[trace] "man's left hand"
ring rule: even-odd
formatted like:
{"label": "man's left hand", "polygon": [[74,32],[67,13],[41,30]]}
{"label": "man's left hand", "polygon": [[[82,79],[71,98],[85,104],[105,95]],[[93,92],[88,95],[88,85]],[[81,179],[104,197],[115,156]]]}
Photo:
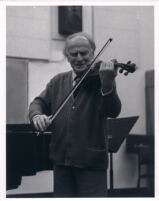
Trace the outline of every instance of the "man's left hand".
{"label": "man's left hand", "polygon": [[102,92],[105,93],[106,93],[112,90],[113,86],[113,84],[114,80],[117,75],[117,70],[114,64],[118,61],[116,60],[112,60],[110,61],[106,63],[107,62],[102,62],[100,66],[99,74],[101,82],[102,88]]}

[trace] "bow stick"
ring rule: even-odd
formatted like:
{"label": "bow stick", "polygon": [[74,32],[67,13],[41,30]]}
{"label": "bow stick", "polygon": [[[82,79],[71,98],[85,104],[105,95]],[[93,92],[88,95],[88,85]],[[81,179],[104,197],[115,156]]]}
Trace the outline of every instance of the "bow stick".
{"label": "bow stick", "polygon": [[110,38],[109,38],[107,42],[104,45],[96,56],[92,61],[88,69],[84,75],[82,77],[74,86],[70,92],[67,96],[65,100],[61,103],[56,111],[53,115],[49,116],[49,119],[52,123],[53,121],[59,113],[70,98],[74,92],[77,88],[83,81],[92,68],[93,66],[93,65],[97,59],[103,52],[112,41],[114,39]]}

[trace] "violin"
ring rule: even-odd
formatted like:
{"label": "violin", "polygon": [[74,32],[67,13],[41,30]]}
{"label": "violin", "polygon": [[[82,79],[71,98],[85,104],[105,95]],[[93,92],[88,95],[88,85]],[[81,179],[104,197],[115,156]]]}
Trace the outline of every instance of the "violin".
{"label": "violin", "polygon": [[[119,68],[119,73],[124,73],[125,77],[126,76],[130,73],[134,73],[137,69],[137,68],[136,64],[132,63],[130,62],[132,61],[128,61],[126,64],[122,63],[115,62],[114,65],[116,69]],[[101,61],[100,61],[96,63],[94,69],[95,73],[94,71],[94,75],[97,75],[99,72],[100,64],[103,62]]]}
{"label": "violin", "polygon": [[[104,45],[96,56],[91,63],[88,69],[78,82],[74,86],[70,92],[67,96],[65,100],[60,104],[57,110],[54,114],[49,117],[50,121],[53,121],[59,113],[70,98],[75,91],[87,76],[93,68],[94,65],[97,65],[97,67],[101,66],[99,65],[101,61],[96,63],[97,58],[99,57],[112,41],[112,38],[109,38],[107,42]],[[134,73],[136,70],[137,69],[136,64],[132,63],[130,62],[132,61],[128,61],[126,64],[120,63],[115,62],[114,64],[116,68],[120,68],[119,72],[122,73],[124,72],[125,77],[126,76],[130,73]]]}

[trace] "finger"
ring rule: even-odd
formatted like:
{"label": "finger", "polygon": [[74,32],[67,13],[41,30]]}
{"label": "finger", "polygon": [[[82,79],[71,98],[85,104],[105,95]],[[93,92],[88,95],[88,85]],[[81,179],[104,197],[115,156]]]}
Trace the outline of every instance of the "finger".
{"label": "finger", "polygon": [[114,63],[114,68],[114,69],[116,76],[118,71],[118,67],[119,66],[115,65],[116,64],[118,63],[117,59],[113,59],[110,61]]}
{"label": "finger", "polygon": [[45,130],[41,122],[41,119],[38,119],[37,124],[38,130],[40,130],[42,132]]}
{"label": "finger", "polygon": [[118,60],[115,59],[111,60],[109,65],[111,66],[108,68],[114,72],[114,76],[116,77],[117,76],[117,72],[118,68],[117,65],[114,64],[118,62],[116,61]]}
{"label": "finger", "polygon": [[[108,75],[108,73],[111,73],[114,72],[115,70],[114,70],[114,63],[110,61],[106,63],[104,62],[101,64],[101,67],[100,67],[100,73],[101,73],[101,76],[103,74],[104,75],[106,73]],[[104,73],[104,74],[103,73]]]}
{"label": "finger", "polygon": [[37,124],[37,121],[35,120],[33,120],[33,123],[36,130],[39,130],[39,128]]}
{"label": "finger", "polygon": [[106,64],[106,68],[110,70],[114,70],[114,65],[115,67],[114,62],[111,61]]}
{"label": "finger", "polygon": [[100,71],[107,69],[106,68],[106,63],[104,62],[103,61],[100,65]]}
{"label": "finger", "polygon": [[49,118],[50,117],[46,117],[44,118],[45,124],[46,129],[50,126],[51,122]]}
{"label": "finger", "polygon": [[47,118],[44,114],[42,117],[41,115],[40,121],[43,131],[46,130],[47,126],[45,118],[46,119]]}
{"label": "finger", "polygon": [[41,119],[41,124],[44,129],[46,129],[46,124],[45,119],[46,117],[45,116],[41,116],[41,117],[40,121]]}
{"label": "finger", "polygon": [[39,118],[36,118],[35,122],[34,120],[35,124],[34,122],[35,128],[38,130],[36,131],[41,131],[42,133],[43,129]]}

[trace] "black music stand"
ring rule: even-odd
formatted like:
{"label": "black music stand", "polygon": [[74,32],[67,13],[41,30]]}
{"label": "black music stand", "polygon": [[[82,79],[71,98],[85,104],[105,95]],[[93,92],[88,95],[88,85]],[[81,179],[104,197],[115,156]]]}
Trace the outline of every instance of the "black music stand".
{"label": "black music stand", "polygon": [[106,128],[108,135],[109,144],[110,160],[110,190],[113,190],[113,153],[116,153],[119,149],[124,140],[128,135],[130,131],[133,127],[139,117],[140,116],[133,116],[131,117],[120,118],[114,119],[108,119],[107,122],[107,128]]}

